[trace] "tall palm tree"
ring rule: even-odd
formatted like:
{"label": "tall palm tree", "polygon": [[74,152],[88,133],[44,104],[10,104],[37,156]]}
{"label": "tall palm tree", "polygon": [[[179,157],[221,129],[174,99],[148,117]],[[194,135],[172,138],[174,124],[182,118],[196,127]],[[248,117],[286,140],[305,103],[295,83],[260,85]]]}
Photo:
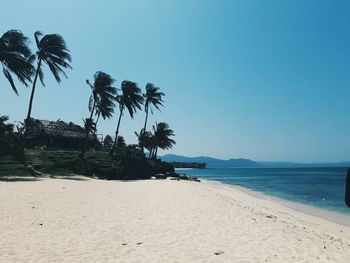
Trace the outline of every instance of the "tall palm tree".
{"label": "tall palm tree", "polygon": [[118,95],[116,99],[119,105],[120,114],[119,116],[114,142],[111,153],[113,153],[117,143],[117,140],[120,126],[121,118],[125,109],[125,107],[128,111],[131,118],[133,118],[136,111],[141,109],[141,105],[143,104],[144,100],[140,89],[135,82],[132,82],[126,80],[122,82],[121,87],[121,95]]}
{"label": "tall palm tree", "polygon": [[89,105],[90,117],[85,120],[85,128],[86,132],[85,134],[85,138],[81,155],[83,158],[86,149],[86,145],[88,140],[89,133],[95,133],[96,129],[97,121],[95,123],[93,120],[93,115],[98,112],[98,116],[101,115],[103,119],[112,117],[114,110],[115,105],[114,101],[116,100],[117,89],[113,86],[114,80],[109,74],[99,71],[94,74],[94,80],[93,84],[88,80],[85,81],[91,89],[92,93],[89,100]]}
{"label": "tall palm tree", "polygon": [[67,76],[63,69],[69,68],[69,69],[73,68],[67,63],[71,61],[71,56],[64,40],[63,37],[57,34],[48,34],[43,36],[42,32],[36,31],[34,35],[38,51],[30,57],[30,61],[34,62],[34,60],[37,60],[37,66],[30,98],[28,111],[26,120],[29,121],[31,117],[32,105],[36,86],[37,78],[39,78],[44,87],[44,76],[42,68],[42,63],[46,63],[49,67],[57,82],[60,83],[61,79],[61,74],[67,78]]}
{"label": "tall palm tree", "polygon": [[30,48],[28,46],[29,41],[27,37],[23,35],[20,31],[16,30],[9,30],[1,36],[0,41],[0,62],[2,66],[4,75],[8,80],[14,92],[18,95],[18,92],[13,79],[11,75],[11,71],[26,87],[31,81],[31,77],[34,72],[34,68],[32,64],[28,60],[31,54]]}
{"label": "tall palm tree", "polygon": [[154,134],[153,132],[154,142],[154,146],[152,154],[152,158],[156,158],[157,156],[158,148],[165,150],[166,149],[170,149],[176,144],[175,140],[174,140],[169,137],[175,136],[175,135],[172,129],[171,130],[169,126],[167,123],[161,122],[157,124],[155,125],[157,126],[153,126]]}
{"label": "tall palm tree", "polygon": [[159,92],[159,88],[154,86],[152,83],[148,83],[146,86],[146,93],[144,94],[143,95],[145,99],[145,104],[144,104],[146,116],[143,130],[146,131],[146,127],[148,118],[149,110],[151,111],[151,114],[153,114],[152,106],[153,106],[158,110],[160,110],[159,106],[163,106],[162,101],[163,103],[163,101],[162,97],[166,95],[162,92]]}

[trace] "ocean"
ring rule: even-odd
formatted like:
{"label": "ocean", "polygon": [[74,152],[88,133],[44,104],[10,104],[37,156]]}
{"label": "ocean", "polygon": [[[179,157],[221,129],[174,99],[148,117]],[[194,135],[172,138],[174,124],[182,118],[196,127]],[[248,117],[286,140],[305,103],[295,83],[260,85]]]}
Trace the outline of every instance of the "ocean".
{"label": "ocean", "polygon": [[192,175],[203,179],[219,181],[226,184],[237,185],[272,196],[304,204],[331,211],[350,215],[350,208],[346,206],[344,201],[345,193],[345,185],[347,168],[248,168],[214,169],[209,169],[177,170],[177,172]]}

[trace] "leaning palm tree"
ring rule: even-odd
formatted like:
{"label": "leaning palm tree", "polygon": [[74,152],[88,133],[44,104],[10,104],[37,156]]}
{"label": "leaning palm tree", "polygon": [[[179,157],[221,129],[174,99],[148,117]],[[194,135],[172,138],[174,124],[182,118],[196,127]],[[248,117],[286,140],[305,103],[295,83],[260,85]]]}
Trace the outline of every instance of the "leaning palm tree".
{"label": "leaning palm tree", "polygon": [[163,103],[163,101],[162,97],[166,95],[162,92],[159,92],[159,88],[150,83],[149,82],[146,86],[146,93],[144,94],[143,95],[145,99],[145,101],[144,106],[146,115],[145,120],[143,131],[145,132],[146,130],[147,123],[149,111],[150,109],[151,113],[152,115],[153,113],[152,106],[153,106],[158,110],[160,110],[159,106],[163,106],[162,101]]}
{"label": "leaning palm tree", "polygon": [[144,100],[144,99],[141,93],[141,89],[138,87],[136,83],[129,81],[126,80],[122,82],[121,87],[121,95],[118,95],[116,99],[119,105],[120,114],[119,116],[114,142],[111,153],[112,154],[116,146],[120,126],[121,118],[125,109],[125,107],[128,111],[131,118],[133,118],[136,111],[141,109],[141,105],[143,104]]}
{"label": "leaning palm tree", "polygon": [[114,112],[115,103],[113,102],[116,100],[117,88],[113,87],[114,79],[109,75],[101,71],[97,71],[94,76],[94,80],[93,84],[88,80],[85,81],[91,89],[92,93],[89,100],[89,105],[90,117],[85,120],[85,138],[81,154],[83,158],[85,152],[89,134],[92,133],[93,135],[96,131],[97,120],[95,123],[93,119],[94,114],[102,115],[102,119],[111,118]]}
{"label": "leaning palm tree", "polygon": [[157,156],[158,148],[165,150],[166,149],[171,149],[176,142],[172,139],[169,137],[175,136],[175,135],[172,129],[170,129],[169,125],[166,123],[162,122],[157,124],[155,125],[157,126],[153,126],[154,134],[153,133],[154,141],[154,147],[152,153],[152,158],[156,158]]}
{"label": "leaning palm tree", "polygon": [[[101,97],[100,103],[97,105],[95,113],[97,115],[96,124],[97,124],[101,116],[105,121],[105,119],[109,119],[113,116],[115,105],[114,100],[115,102],[115,97],[112,98],[114,99],[111,99],[107,97]],[[115,90],[116,92],[116,89]]]}
{"label": "leaning palm tree", "polygon": [[28,60],[28,58],[31,54],[30,48],[28,46],[29,39],[23,35],[20,31],[16,30],[8,30],[0,39],[0,62],[2,66],[4,75],[8,80],[14,92],[18,95],[18,92],[11,74],[12,72],[26,87],[31,81],[31,77],[34,72],[34,68]]}
{"label": "leaning palm tree", "polygon": [[[58,83],[62,82],[61,81],[61,74],[67,78],[67,76],[63,69],[67,68],[71,69],[72,67],[67,63],[71,61],[71,56],[64,40],[63,37],[57,34],[48,34],[43,36],[42,32],[36,31],[34,35],[38,51],[30,57],[30,61],[34,62],[34,60],[37,60],[37,66],[30,98],[28,111],[26,121],[30,120],[31,116],[33,100],[36,86],[37,78],[39,78],[44,87],[44,76],[42,68],[42,63],[46,63]],[[41,38],[39,37],[44,36]]]}

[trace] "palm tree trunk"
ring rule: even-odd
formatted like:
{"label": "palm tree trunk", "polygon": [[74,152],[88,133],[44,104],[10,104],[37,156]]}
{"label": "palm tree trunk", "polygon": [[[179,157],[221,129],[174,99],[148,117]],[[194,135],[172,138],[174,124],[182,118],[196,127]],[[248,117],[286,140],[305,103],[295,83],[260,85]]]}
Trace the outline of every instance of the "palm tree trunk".
{"label": "palm tree trunk", "polygon": [[[80,154],[80,157],[83,158],[84,158],[84,156],[86,151],[88,139],[89,131],[88,127],[86,127],[85,133],[85,137],[82,150]],[[95,100],[94,102],[93,107],[91,112],[89,120],[91,121],[92,119],[96,104]]]}
{"label": "palm tree trunk", "polygon": [[146,131],[146,127],[148,118],[148,106],[146,106],[146,116],[143,130],[145,132]]}
{"label": "palm tree trunk", "polygon": [[28,111],[26,121],[27,123],[31,117],[31,114],[33,101],[36,85],[37,79],[39,75],[39,71],[41,64],[41,59],[39,59],[37,66],[35,77],[33,83],[32,90],[30,98]]}
{"label": "palm tree trunk", "polygon": [[26,141],[28,128],[27,126],[29,122],[30,118],[32,114],[33,101],[34,97],[35,89],[36,85],[36,81],[38,80],[40,66],[41,64],[41,59],[39,59],[33,83],[32,92],[30,95],[29,104],[28,110],[27,117],[24,122],[24,137]]}
{"label": "palm tree trunk", "polygon": [[99,120],[100,116],[100,112],[99,111],[98,116],[96,122],[96,127]]}
{"label": "palm tree trunk", "polygon": [[[146,132],[146,128],[148,117],[148,106],[145,106],[146,110],[146,116],[143,130],[140,132],[145,133]],[[145,147],[141,146],[141,150],[144,154],[144,148]]]}
{"label": "palm tree trunk", "polygon": [[124,107],[122,107],[120,111],[120,113],[118,121],[117,128],[116,132],[113,146],[111,150],[111,154],[113,154],[114,151],[117,143],[118,136],[120,124],[123,111]]}
{"label": "palm tree trunk", "polygon": [[158,147],[156,147],[155,150],[153,158],[156,159],[157,155]]}
{"label": "palm tree trunk", "polygon": [[154,156],[157,146],[154,146],[151,151],[150,158],[153,159],[154,157]]}

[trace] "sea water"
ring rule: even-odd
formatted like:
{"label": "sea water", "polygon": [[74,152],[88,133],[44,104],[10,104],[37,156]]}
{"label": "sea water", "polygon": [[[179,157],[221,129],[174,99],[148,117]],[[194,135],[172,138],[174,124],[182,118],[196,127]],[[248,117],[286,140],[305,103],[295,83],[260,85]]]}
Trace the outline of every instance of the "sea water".
{"label": "sea water", "polygon": [[223,183],[237,185],[269,195],[288,200],[301,203],[336,212],[344,213],[350,215],[350,208],[346,206],[344,201],[345,191],[345,185],[347,168],[234,168],[230,169],[210,169],[176,170],[180,173],[184,173],[198,177],[203,179],[219,181]]}

